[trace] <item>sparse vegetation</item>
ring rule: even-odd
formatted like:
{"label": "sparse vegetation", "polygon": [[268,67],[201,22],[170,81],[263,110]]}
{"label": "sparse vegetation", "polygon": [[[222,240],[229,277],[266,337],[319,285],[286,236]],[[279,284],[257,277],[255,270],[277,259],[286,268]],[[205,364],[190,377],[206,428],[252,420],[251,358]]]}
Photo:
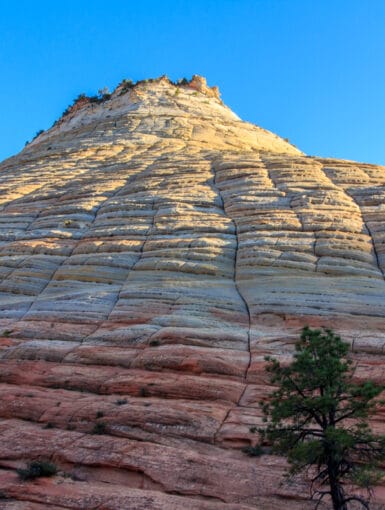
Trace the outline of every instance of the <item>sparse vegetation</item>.
{"label": "sparse vegetation", "polygon": [[[151,83],[156,83],[163,79],[168,81],[172,85],[176,87],[175,93],[176,97],[180,92],[179,87],[183,86],[184,87],[189,86],[190,82],[187,78],[184,77],[174,82],[166,75],[161,76],[161,77],[154,79],[153,78],[134,81],[130,79],[123,79],[117,87],[121,87],[119,95],[123,95],[123,94],[137,86],[143,85]],[[79,94],[65,110],[62,115],[61,118],[65,117],[73,111],[74,107],[80,103],[80,107],[87,104],[93,105],[94,104],[99,104],[112,98],[112,94],[107,87],[98,90],[98,95],[88,96],[84,93]],[[197,90],[192,95],[198,95]],[[58,121],[55,121],[53,125],[56,125]],[[30,142],[26,142],[27,145]]]}
{"label": "sparse vegetation", "polygon": [[108,88],[109,87],[103,87],[103,88],[98,90],[98,95],[100,99],[100,102],[103,102],[111,98],[111,94]]}
{"label": "sparse vegetation", "polygon": [[41,130],[38,130],[32,140],[34,140],[43,133],[46,131],[43,129],[39,129]]}
{"label": "sparse vegetation", "polygon": [[243,448],[242,449],[243,452],[252,457],[260,456],[263,454],[263,450],[261,446],[259,445],[255,445],[257,446],[247,446]]}
{"label": "sparse vegetation", "polygon": [[93,96],[87,97],[88,102],[92,104],[96,103],[97,104],[103,103],[104,102],[110,99],[112,95],[109,90],[107,86],[103,88],[98,90],[98,94]]}
{"label": "sparse vegetation", "polygon": [[31,141],[27,141],[25,142],[25,146],[29,145],[29,144],[33,141],[39,136],[46,131],[43,129],[41,129],[37,131],[31,140]]}
{"label": "sparse vegetation", "polygon": [[92,430],[92,434],[104,434],[106,431],[107,427],[106,423],[102,422],[96,422]]}
{"label": "sparse vegetation", "polygon": [[63,113],[62,116],[63,117],[67,116],[71,111],[74,106],[78,103],[82,101],[90,99],[83,93],[82,93],[78,95],[73,101],[66,109]]}
{"label": "sparse vegetation", "polygon": [[124,405],[127,403],[127,399],[117,399],[115,402],[115,404],[119,406]]}
{"label": "sparse vegetation", "polygon": [[130,79],[126,79],[122,80],[121,84],[121,88],[122,86],[120,94],[123,94],[130,90],[134,87],[134,82]]}
{"label": "sparse vegetation", "polygon": [[41,477],[48,477],[53,476],[58,472],[56,465],[52,462],[40,460],[36,460],[29,463],[26,468],[22,469],[17,469],[17,472],[21,480],[25,481],[35,479]]}

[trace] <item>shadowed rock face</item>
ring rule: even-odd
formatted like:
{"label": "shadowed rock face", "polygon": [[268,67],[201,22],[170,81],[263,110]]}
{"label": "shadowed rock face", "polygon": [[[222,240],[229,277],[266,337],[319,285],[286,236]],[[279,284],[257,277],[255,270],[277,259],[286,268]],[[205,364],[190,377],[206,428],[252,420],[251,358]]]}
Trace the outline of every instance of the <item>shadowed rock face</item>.
{"label": "shadowed rock face", "polygon": [[[280,509],[283,497],[287,509],[308,509],[306,483],[281,484],[284,460],[267,455],[255,459],[247,457],[239,448],[256,443],[256,435],[249,430],[262,424],[258,401],[270,391],[262,364],[266,353],[287,359],[303,325],[332,327],[350,341],[358,362],[357,377],[384,381],[382,357],[385,343],[385,169],[378,166],[331,159],[311,158],[272,133],[242,121],[219,101],[217,89],[211,89],[197,76],[189,85],[177,88],[164,79],[124,91],[118,87],[110,100],[98,105],[84,101],[21,152],[0,165],[0,342],[1,346],[0,375],[0,477],[1,509],[196,509]],[[22,485],[13,470],[37,458],[51,458],[71,478],[60,476]],[[373,426],[381,429],[381,415]]]}

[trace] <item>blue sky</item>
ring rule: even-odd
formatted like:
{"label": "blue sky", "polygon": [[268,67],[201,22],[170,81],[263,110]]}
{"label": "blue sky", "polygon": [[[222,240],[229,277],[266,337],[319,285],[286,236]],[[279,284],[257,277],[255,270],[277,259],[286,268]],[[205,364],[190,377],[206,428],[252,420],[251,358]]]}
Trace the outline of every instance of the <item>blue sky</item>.
{"label": "blue sky", "polygon": [[385,164],[385,0],[210,0],[72,1],[58,2],[38,1],[1,2],[0,29],[0,160],[18,152],[38,130],[49,128],[78,93],[94,94],[105,85],[113,89],[122,78],[141,79],[166,74],[173,79],[199,74],[206,76],[210,85],[219,85],[224,102],[242,118],[287,137],[307,154],[342,158]]}

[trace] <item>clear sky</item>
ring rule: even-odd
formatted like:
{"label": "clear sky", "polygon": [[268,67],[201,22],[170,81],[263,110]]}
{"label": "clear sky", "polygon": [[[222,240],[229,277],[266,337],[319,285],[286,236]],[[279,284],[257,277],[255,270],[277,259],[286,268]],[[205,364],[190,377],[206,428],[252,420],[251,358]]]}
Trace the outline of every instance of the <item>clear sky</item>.
{"label": "clear sky", "polygon": [[18,152],[39,129],[48,129],[79,93],[95,94],[102,87],[114,88],[122,78],[141,79],[167,74],[172,80],[198,73],[206,76],[210,85],[219,85],[224,102],[242,118],[287,137],[307,154],[342,158],[385,164],[385,0],[171,0],[15,1],[0,0],[0,160]]}

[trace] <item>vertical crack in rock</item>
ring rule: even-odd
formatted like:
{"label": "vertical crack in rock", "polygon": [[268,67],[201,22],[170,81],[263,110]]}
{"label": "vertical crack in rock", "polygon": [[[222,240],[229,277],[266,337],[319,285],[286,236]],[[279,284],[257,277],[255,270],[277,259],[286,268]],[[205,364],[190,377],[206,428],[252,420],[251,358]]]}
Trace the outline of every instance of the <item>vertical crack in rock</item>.
{"label": "vertical crack in rock", "polygon": [[267,172],[268,178],[271,182],[274,188],[278,191],[284,194],[285,198],[288,198],[287,202],[290,209],[294,214],[298,221],[301,226],[301,231],[304,232],[304,225],[301,216],[297,213],[296,209],[293,205],[295,195],[290,189],[288,185],[280,186],[276,178],[274,178],[273,173],[274,170],[278,171],[281,170],[282,164],[287,166],[291,165],[286,160],[280,161],[276,158],[270,159],[265,157],[261,159],[265,167]]}
{"label": "vertical crack in rock", "polygon": [[[373,235],[371,229],[368,224],[365,220],[363,216],[363,222],[371,238],[373,249],[374,254],[376,261],[377,266],[380,272],[381,272],[384,279],[385,281],[385,271],[381,266],[379,257],[374,236]],[[353,197],[352,195],[352,199],[355,200]],[[361,213],[362,215],[362,210]]]}
{"label": "vertical crack in rock", "polygon": [[[366,189],[361,184],[357,187],[357,180],[354,175],[354,171],[362,173],[367,180],[367,182],[370,182],[370,176],[365,173],[363,169],[353,163],[350,163],[351,169],[350,170],[351,175],[350,180],[343,171],[342,176],[337,173],[339,169],[344,163],[337,160],[330,160],[327,165],[321,158],[320,162],[323,172],[330,180],[335,185],[343,189],[346,195],[356,206],[358,210],[362,224],[365,228],[370,239],[375,265],[385,281],[385,271],[382,267],[376,244],[376,240],[366,218],[365,211],[361,208],[364,206],[360,203],[359,194],[362,193],[365,201]],[[355,189],[357,189],[357,193],[354,193]]]}
{"label": "vertical crack in rock", "polygon": [[213,186],[219,197],[221,201],[223,211],[226,216],[230,219],[234,226],[235,232],[235,251],[233,271],[233,277],[234,283],[236,290],[240,297],[244,305],[247,315],[248,324],[247,339],[247,346],[249,354],[249,360],[248,365],[246,369],[244,377],[245,381],[247,381],[247,376],[251,363],[251,315],[249,306],[246,300],[239,287],[237,280],[237,268],[239,253],[239,237],[238,226],[236,220],[227,213],[226,209],[226,205],[220,188],[217,183],[217,174],[215,166],[215,162],[213,162],[211,166],[213,175]]}
{"label": "vertical crack in rock", "polygon": [[384,279],[385,281],[385,272],[383,268],[381,266],[379,257],[374,236],[373,235],[371,229],[368,224],[368,223],[365,219],[364,214],[361,208],[359,203],[352,193],[349,193],[346,189],[345,192],[353,201],[357,206],[359,209],[362,220],[362,222],[366,229],[371,240],[374,258],[375,258],[376,264],[378,268]]}
{"label": "vertical crack in rock", "polygon": [[[43,198],[48,195],[52,187],[50,182],[37,186],[33,186],[31,192],[26,192],[9,203],[4,206],[2,212],[6,214],[8,212],[12,216],[12,209],[20,203],[23,205],[23,201],[27,201],[28,205],[27,208],[30,209],[33,202],[33,195],[43,195]],[[86,174],[90,170],[86,168],[78,170],[74,175],[71,171],[68,176],[64,171],[59,171],[60,184],[55,189],[55,194],[61,197],[66,193],[66,187],[69,182]],[[21,317],[16,320],[24,318],[31,308],[33,304],[33,298],[38,298],[48,285],[53,278],[58,269],[63,266],[76,247],[76,240],[73,249],[70,253],[63,255],[63,259],[55,268],[52,272],[45,285],[36,293],[28,293],[31,297],[31,302]],[[38,221],[41,216],[42,212],[47,209],[43,205],[39,205],[39,201],[37,198],[37,212],[34,213],[30,211],[27,214],[33,215],[33,217],[27,226],[23,229],[23,233],[31,235],[30,239],[34,239],[33,232],[33,226]],[[23,269],[30,255],[26,255],[25,258],[21,257],[19,263],[14,266],[12,271],[5,275],[0,281],[5,284],[14,277],[19,269]],[[32,176],[29,179],[33,178],[35,167],[31,169]],[[12,241],[16,241],[18,236],[13,236]],[[49,163],[44,162],[45,166],[49,169]],[[22,193],[23,191],[22,186],[17,189]],[[26,189],[30,189],[27,184]],[[94,210],[94,220],[96,213]],[[25,293],[18,290],[19,293]],[[44,164],[42,169],[44,171]]]}
{"label": "vertical crack in rock", "polygon": [[[300,158],[281,157],[279,158],[275,156],[271,157],[264,156],[261,159],[266,169],[268,177],[275,189],[280,192],[284,193],[288,200],[288,205],[290,210],[295,216],[300,226],[300,230],[305,236],[305,232],[311,232],[314,238],[311,249],[312,254],[315,258],[314,269],[316,273],[318,269],[319,257],[316,252],[317,235],[315,230],[309,229],[309,225],[305,228],[304,212],[300,213],[294,203],[298,201],[302,195],[308,191],[305,187],[303,190],[299,189],[302,183],[292,182],[289,169],[293,169],[295,172],[295,167],[301,164]],[[286,169],[288,176],[282,184],[282,172]],[[277,176],[273,175],[274,170],[281,178],[281,186]],[[295,190],[290,189],[291,183],[296,188]]]}
{"label": "vertical crack in rock", "polygon": [[131,268],[128,272],[126,279],[122,283],[115,302],[112,307],[108,316],[107,320],[110,318],[118,304],[122,291],[127,283],[131,275],[136,269],[136,268],[141,261],[143,257],[145,246],[148,241],[151,234],[154,228],[155,223],[155,219],[157,212],[155,209],[155,197],[152,197],[151,207],[152,215],[152,221],[144,237],[143,243],[141,244],[139,252],[139,257]]}
{"label": "vertical crack in rock", "polygon": [[[81,232],[81,237],[76,240],[71,250],[66,257],[63,257],[63,259],[49,279],[47,281],[45,285],[40,291],[37,297],[37,299],[42,296],[47,288],[50,284],[55,279],[55,275],[59,273],[61,268],[65,265],[74,253],[77,248],[80,241],[86,237],[89,233],[96,222],[99,211],[104,207],[119,194],[119,192],[123,189],[133,180],[138,176],[134,175],[136,176],[129,177],[123,185],[119,186],[114,190],[112,194],[95,207],[92,220],[88,226],[87,229]],[[31,309],[34,304],[34,301],[31,301],[30,305],[20,320],[24,320],[27,316]],[[86,171],[82,173],[87,173]],[[137,159],[137,156],[134,158]]]}

